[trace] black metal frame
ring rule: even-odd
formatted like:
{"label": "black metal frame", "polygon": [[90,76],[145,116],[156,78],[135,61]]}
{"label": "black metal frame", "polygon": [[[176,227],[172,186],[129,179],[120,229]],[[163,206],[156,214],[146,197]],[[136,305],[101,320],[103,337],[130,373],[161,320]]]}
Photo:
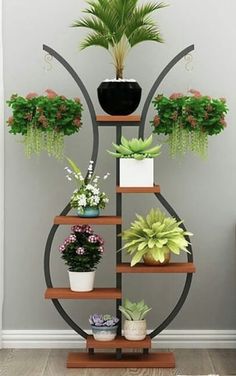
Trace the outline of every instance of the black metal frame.
{"label": "black metal frame", "polygon": [[[91,160],[94,160],[94,168],[96,167],[99,144],[99,137],[98,126],[116,126],[116,143],[119,143],[122,135],[122,126],[139,126],[139,137],[144,139],[144,132],[147,113],[152,100],[160,84],[169,72],[175,65],[179,61],[190,52],[194,50],[194,45],[190,45],[173,58],[169,64],[165,67],[154,83],[146,99],[141,116],[141,123],[125,123],[119,124],[110,122],[105,124],[96,121],[96,116],[93,104],[85,86],[75,71],[63,57],[50,47],[43,45],[43,49],[61,63],[78,85],[87,103],[92,122],[93,132],[93,148]],[[184,287],[181,295],[175,307],[164,321],[154,330],[149,334],[152,339],[168,326],[176,316],[182,307],[188,295],[192,280],[192,273],[187,273]],[[50,271],[50,256],[52,244],[55,234],[59,226],[53,224],[46,243],[44,258],[44,271],[46,284],[48,288],[53,288]],[[88,334],[82,329],[71,319],[57,299],[51,299],[58,312],[68,325],[84,338],[86,339]],[[154,195],[173,218],[180,219],[175,211],[167,201],[159,192]],[[122,193],[116,193],[116,215],[122,216]],[[116,273],[116,287],[122,290],[122,273]],[[193,251],[190,243],[187,249],[191,252],[187,254],[187,262],[193,262]],[[118,308],[122,301],[121,299],[116,299],[116,314],[121,319],[121,314]],[[116,165],[116,182],[119,186],[119,162],[117,158]],[[71,208],[69,202],[61,213],[62,216],[67,215]],[[121,237],[116,236],[116,250],[121,249]],[[121,252],[116,252],[116,263],[120,263],[122,260]],[[116,355],[119,360],[122,355],[122,349],[116,349]],[[122,231],[122,225],[116,225],[116,235]],[[118,333],[121,334],[121,320]],[[144,349],[142,353],[147,354],[148,349]],[[93,354],[93,349],[90,349],[90,353]],[[186,230],[185,226],[182,224],[182,228]],[[186,238],[189,242],[189,237]]]}

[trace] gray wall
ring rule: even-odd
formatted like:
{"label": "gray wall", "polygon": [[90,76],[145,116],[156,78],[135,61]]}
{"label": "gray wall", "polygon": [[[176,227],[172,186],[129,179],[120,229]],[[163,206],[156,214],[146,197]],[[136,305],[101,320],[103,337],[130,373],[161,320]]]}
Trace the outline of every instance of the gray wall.
{"label": "gray wall", "polygon": [[[235,116],[236,36],[235,19],[236,5],[234,0],[223,2],[212,0],[199,1],[189,0],[169,0],[170,7],[161,11],[158,17],[160,27],[166,42],[162,45],[147,43],[133,49],[127,61],[126,77],[137,79],[143,88],[143,100],[154,79],[169,60],[190,43],[195,43],[194,70],[188,73],[182,60],[161,84],[160,92],[169,94],[175,91],[186,91],[193,87],[211,96],[227,98],[230,109],[228,117],[228,127],[222,135],[209,140],[209,158],[205,162],[195,156],[189,155],[181,160],[171,160],[165,147],[161,156],[156,162],[156,181],[161,184],[162,193],[175,208],[193,234],[193,246],[197,271],[190,294],[184,307],[171,326],[176,329],[236,329],[236,301],[235,288],[236,280],[235,215],[236,169],[235,146]],[[44,300],[43,256],[45,243],[54,217],[66,204],[73,188],[65,179],[64,164],[44,155],[27,161],[19,138],[6,133],[5,139],[6,145],[5,157],[6,165],[5,180],[6,196],[5,219],[5,295],[3,325],[5,329],[58,329],[67,327],[50,302]],[[85,1],[47,0],[36,1],[28,0],[4,0],[5,89],[7,98],[13,93],[25,94],[32,90],[41,93],[48,88],[70,97],[81,95],[70,77],[56,61],[52,61],[52,70],[48,71],[42,48],[43,43],[48,44],[64,56],[78,72],[92,96],[97,113],[101,113],[96,96],[96,89],[102,79],[114,76],[109,55],[100,48],[92,48],[79,53],[79,42],[85,34],[84,30],[73,29],[69,26],[85,6]],[[124,276],[125,295],[133,299],[144,299],[154,307],[149,317],[150,328],[161,321],[176,301],[184,282],[184,276],[134,276]],[[66,153],[85,170],[91,154],[92,136],[90,117],[85,106],[83,118],[83,128],[79,135],[66,139]],[[113,228],[96,228],[106,239],[106,252],[97,273],[96,286],[114,286],[115,241]],[[115,161],[104,152],[115,138],[113,129],[102,129],[98,167],[98,173],[109,171],[113,174],[105,187],[112,200],[105,213],[114,213]],[[87,314],[96,311],[114,311],[114,302],[96,302],[66,302],[65,305],[75,320],[79,320],[83,327],[87,327]],[[124,197],[124,214],[126,227],[134,217],[135,212],[144,213],[157,203],[153,196]],[[54,285],[60,286],[67,285],[67,272],[56,248],[68,232],[68,228],[60,228],[54,241],[52,263]],[[148,119],[152,118],[154,110],[150,109]],[[150,128],[148,123],[145,131],[150,134]],[[131,134],[136,136],[136,129]]]}

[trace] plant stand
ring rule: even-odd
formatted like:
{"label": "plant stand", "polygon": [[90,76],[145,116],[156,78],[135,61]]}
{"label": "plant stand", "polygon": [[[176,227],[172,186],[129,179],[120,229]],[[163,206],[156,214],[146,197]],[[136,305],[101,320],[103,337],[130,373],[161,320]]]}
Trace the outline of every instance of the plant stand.
{"label": "plant stand", "polygon": [[[189,244],[188,249],[191,253],[187,255],[187,263],[173,263],[163,266],[147,266],[141,263],[131,268],[129,263],[122,263],[122,252],[116,252],[116,288],[97,288],[89,292],[74,292],[67,288],[55,288],[52,283],[50,271],[50,257],[52,242],[59,225],[77,225],[81,224],[102,225],[111,225],[116,226],[116,235],[122,231],[122,194],[154,194],[170,215],[179,221],[180,219],[174,210],[161,194],[159,185],[154,185],[150,187],[121,187],[119,183],[119,161],[116,159],[116,216],[102,216],[95,218],[83,218],[67,215],[70,210],[70,204],[68,204],[59,216],[55,217],[53,226],[48,237],[45,250],[44,263],[45,278],[47,287],[45,294],[45,299],[51,299],[56,309],[69,326],[85,339],[87,352],[69,353],[67,363],[67,368],[175,368],[174,354],[170,352],[148,352],[151,348],[151,340],[167,327],[179,312],[187,297],[195,270],[191,245]],[[186,273],[186,281],[181,295],[175,307],[165,320],[142,341],[129,341],[122,337],[121,326],[121,312],[117,309],[122,303],[122,277],[124,273],[130,274],[132,279],[132,273]],[[74,322],[66,312],[59,301],[63,299],[100,299],[104,300],[111,299],[116,301],[116,314],[120,321],[117,338],[112,341],[103,342],[97,341]],[[44,45],[44,50],[57,59],[68,71],[78,84],[88,105],[92,121],[94,138],[92,158],[95,167],[98,153],[99,137],[98,127],[112,126],[116,130],[116,144],[120,143],[123,127],[139,127],[139,137],[143,138],[145,121],[149,106],[158,86],[169,71],[177,62],[195,47],[190,46],[184,50],[173,59],[158,77],[151,90],[144,105],[142,115],[120,116],[96,116],[91,100],[85,87],[76,73],[66,61],[58,53]],[[113,353],[94,352],[98,349],[115,349]],[[116,236],[116,249],[121,249],[121,237]],[[122,352],[127,349],[137,349],[141,352]],[[186,230],[182,223],[182,228]]]}

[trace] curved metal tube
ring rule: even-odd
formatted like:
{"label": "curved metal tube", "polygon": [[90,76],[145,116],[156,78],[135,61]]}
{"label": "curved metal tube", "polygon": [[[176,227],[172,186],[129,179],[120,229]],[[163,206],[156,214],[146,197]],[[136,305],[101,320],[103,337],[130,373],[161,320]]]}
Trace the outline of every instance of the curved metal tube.
{"label": "curved metal tube", "polygon": [[189,53],[194,50],[194,46],[193,44],[184,49],[172,59],[168,65],[164,68],[154,83],[150,91],[144,104],[144,105],[141,116],[141,124],[139,130],[139,138],[144,138],[144,131],[147,113],[152,100],[154,96],[156,91],[161,83],[172,68],[185,56]]}

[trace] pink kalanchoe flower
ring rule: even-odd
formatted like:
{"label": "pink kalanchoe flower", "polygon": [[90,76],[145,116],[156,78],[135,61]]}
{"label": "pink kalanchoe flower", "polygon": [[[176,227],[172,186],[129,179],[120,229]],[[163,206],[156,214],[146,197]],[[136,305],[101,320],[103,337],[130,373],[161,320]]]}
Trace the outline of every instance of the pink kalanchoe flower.
{"label": "pink kalanchoe flower", "polygon": [[76,236],[72,234],[71,234],[68,239],[69,239],[70,242],[75,242],[76,240]]}
{"label": "pink kalanchoe flower", "polygon": [[89,234],[93,234],[93,230],[91,226],[87,225],[85,231],[85,232]]}
{"label": "pink kalanchoe flower", "polygon": [[98,236],[98,239],[97,239],[100,245],[103,245],[104,243],[104,239],[100,236]]}
{"label": "pink kalanchoe flower", "polygon": [[80,225],[75,225],[71,227],[71,230],[74,232],[83,232],[83,227]]}
{"label": "pink kalanchoe flower", "polygon": [[63,243],[61,246],[60,244],[59,251],[62,252],[65,250],[65,245]]}
{"label": "pink kalanchoe flower", "polygon": [[88,238],[88,241],[91,243],[96,243],[98,240],[98,236],[94,235],[90,235]]}
{"label": "pink kalanchoe flower", "polygon": [[193,97],[201,97],[202,96],[200,92],[194,89],[190,89],[189,92],[195,96]]}
{"label": "pink kalanchoe flower", "polygon": [[27,94],[26,99],[31,99],[38,96],[38,94],[34,92],[31,92]]}
{"label": "pink kalanchoe flower", "polygon": [[85,251],[84,247],[78,247],[76,251],[76,252],[78,255],[82,255],[86,252]]}
{"label": "pink kalanchoe flower", "polygon": [[183,97],[183,94],[181,93],[172,93],[169,98],[171,99],[175,99]]}
{"label": "pink kalanchoe flower", "polygon": [[104,253],[104,247],[100,246],[98,249],[101,254]]}
{"label": "pink kalanchoe flower", "polygon": [[48,98],[54,98],[58,96],[58,94],[54,91],[50,89],[48,89],[44,91],[47,93]]}

